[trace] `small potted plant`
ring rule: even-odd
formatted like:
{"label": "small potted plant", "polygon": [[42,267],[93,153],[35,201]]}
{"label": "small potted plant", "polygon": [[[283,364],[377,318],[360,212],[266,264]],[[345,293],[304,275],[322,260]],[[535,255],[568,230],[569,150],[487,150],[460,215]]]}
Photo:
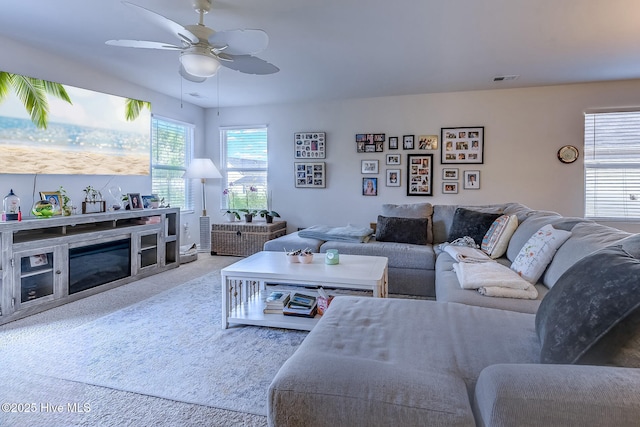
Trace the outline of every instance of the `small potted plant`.
{"label": "small potted plant", "polygon": [[248,209],[240,209],[240,211],[244,213],[245,221],[245,222],[249,223],[252,222],[253,218],[257,213],[257,211]]}
{"label": "small potted plant", "polygon": [[268,223],[272,223],[275,216],[276,217],[280,217],[279,213],[275,211],[271,210],[264,209],[259,211],[260,216],[265,218],[267,224]]}
{"label": "small potted plant", "polygon": [[150,199],[149,200],[149,207],[153,209],[157,209],[160,205],[160,199],[157,195],[153,194],[152,194]]}
{"label": "small potted plant", "polygon": [[299,256],[302,252],[299,248],[298,250],[286,251],[285,249],[285,254],[287,259],[289,263],[299,263]]}
{"label": "small potted plant", "polygon": [[228,209],[225,213],[229,222],[233,222],[236,220],[240,220],[240,216],[237,210],[233,209]]}
{"label": "small potted plant", "polygon": [[59,191],[61,195],[61,204],[62,214],[65,216],[70,216],[72,213],[73,208],[71,200],[63,186],[60,186]]}
{"label": "small potted plant", "polygon": [[307,248],[304,248],[298,256],[299,262],[303,264],[307,264],[312,262],[313,258],[313,254],[311,250]]}

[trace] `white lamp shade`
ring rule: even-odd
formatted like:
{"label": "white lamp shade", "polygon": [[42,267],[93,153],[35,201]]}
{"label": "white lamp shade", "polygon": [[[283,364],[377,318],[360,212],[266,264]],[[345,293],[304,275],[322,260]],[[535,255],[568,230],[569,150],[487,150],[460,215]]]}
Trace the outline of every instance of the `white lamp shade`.
{"label": "white lamp shade", "polygon": [[193,76],[207,78],[215,75],[220,67],[221,66],[219,62],[213,55],[203,48],[194,47],[181,54],[180,60],[187,73]]}
{"label": "white lamp shade", "polygon": [[205,158],[194,158],[189,165],[183,177],[184,178],[200,179],[205,178],[222,178],[221,174],[214,164],[211,159]]}

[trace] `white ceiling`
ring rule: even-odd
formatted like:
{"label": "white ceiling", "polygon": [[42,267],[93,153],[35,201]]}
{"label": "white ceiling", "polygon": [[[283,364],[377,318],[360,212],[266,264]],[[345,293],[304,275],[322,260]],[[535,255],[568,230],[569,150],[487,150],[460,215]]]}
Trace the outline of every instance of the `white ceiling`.
{"label": "white ceiling", "polygon": [[[268,49],[256,55],[280,67],[280,73],[264,76],[248,75],[225,69],[205,83],[191,83],[178,77],[178,52],[121,48],[104,45],[108,39],[134,39],[179,43],[172,36],[134,13],[118,0],[29,0],[25,1],[4,1],[0,9],[0,36],[84,63],[128,81],[184,100],[205,107],[255,105],[515,87],[519,87],[640,78],[640,1],[634,0],[214,0],[212,11],[205,18],[205,24],[217,30],[244,28],[262,28],[271,36]],[[197,23],[198,17],[188,0],[130,0],[184,25]],[[517,80],[495,83],[492,78],[498,75],[520,75]]]}

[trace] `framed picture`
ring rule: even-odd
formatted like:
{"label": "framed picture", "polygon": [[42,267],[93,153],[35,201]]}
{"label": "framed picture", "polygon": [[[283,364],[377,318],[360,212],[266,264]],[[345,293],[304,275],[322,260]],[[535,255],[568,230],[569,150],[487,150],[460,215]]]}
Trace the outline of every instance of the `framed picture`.
{"label": "framed picture", "polygon": [[152,208],[152,200],[160,200],[159,196],[156,194],[153,194],[149,195],[142,195],[141,197],[143,208],[146,209]]}
{"label": "framed picture", "polygon": [[442,146],[441,153],[441,164],[451,163],[470,164],[476,163],[481,165],[484,161],[483,157],[484,141],[484,127],[459,127],[457,128],[441,128],[441,135]]}
{"label": "framed picture", "polygon": [[53,265],[53,255],[52,251],[47,253],[36,254],[29,256],[25,256],[21,258],[21,269],[23,273],[25,273],[52,269]]}
{"label": "framed picture", "polygon": [[377,160],[362,160],[361,163],[361,173],[366,174],[377,174],[379,170],[379,161]]}
{"label": "framed picture", "polygon": [[418,149],[425,150],[434,150],[438,148],[438,136],[436,135],[420,135],[418,138]]}
{"label": "framed picture", "polygon": [[443,168],[442,175],[442,179],[445,180],[458,180],[459,176],[459,169],[457,168]]}
{"label": "framed picture", "polygon": [[140,195],[140,193],[128,193],[128,197],[130,209],[133,210],[143,209],[143,204],[142,199]]}
{"label": "framed picture", "polygon": [[469,171],[464,171],[464,175],[463,188],[466,189],[472,189],[476,190],[480,188],[480,170],[467,170]]}
{"label": "framed picture", "polygon": [[391,187],[400,187],[401,185],[401,170],[399,169],[387,169],[386,172],[386,186]]}
{"label": "framed picture", "polygon": [[61,193],[57,191],[45,191],[39,193],[41,200],[45,200],[49,202],[53,205],[53,215],[61,215],[62,211],[61,206],[62,206],[61,201]]}
{"label": "framed picture", "polygon": [[458,182],[443,182],[442,185],[442,193],[445,194],[457,194],[458,192]]}
{"label": "framed picture", "polygon": [[414,135],[404,135],[403,138],[403,149],[411,149],[411,150],[415,148],[414,143]]}
{"label": "framed picture", "polygon": [[389,165],[400,165],[401,163],[401,155],[399,154],[388,154],[386,157],[386,164]]}
{"label": "framed picture", "polygon": [[408,154],[407,179],[407,196],[432,196],[432,186],[433,156],[432,154]]}
{"label": "framed picture", "polygon": [[378,185],[377,178],[365,177],[367,178],[363,178],[362,183],[363,181],[362,188],[362,195],[367,196],[377,196],[378,190],[377,191]]}
{"label": "framed picture", "polygon": [[325,162],[294,162],[295,174],[295,187],[300,188],[325,188],[326,182],[326,171]]}
{"label": "framed picture", "polygon": [[297,159],[305,158],[320,159],[324,159],[326,156],[326,147],[325,132],[298,132],[294,134],[294,157]]}
{"label": "framed picture", "polygon": [[362,153],[383,152],[384,148],[385,134],[356,134],[356,149],[358,153]]}
{"label": "framed picture", "polygon": [[388,144],[389,149],[392,150],[398,149],[398,137],[389,137]]}

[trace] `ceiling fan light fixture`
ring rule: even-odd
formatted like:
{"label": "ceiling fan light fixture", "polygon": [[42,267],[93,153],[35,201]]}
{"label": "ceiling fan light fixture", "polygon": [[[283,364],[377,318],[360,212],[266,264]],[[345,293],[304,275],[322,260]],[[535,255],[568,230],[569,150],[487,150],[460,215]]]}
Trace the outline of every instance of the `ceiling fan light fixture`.
{"label": "ceiling fan light fixture", "polygon": [[183,52],[180,56],[180,60],[186,72],[193,76],[206,78],[214,76],[217,72],[221,65],[217,59],[208,49],[200,47],[193,47]]}

